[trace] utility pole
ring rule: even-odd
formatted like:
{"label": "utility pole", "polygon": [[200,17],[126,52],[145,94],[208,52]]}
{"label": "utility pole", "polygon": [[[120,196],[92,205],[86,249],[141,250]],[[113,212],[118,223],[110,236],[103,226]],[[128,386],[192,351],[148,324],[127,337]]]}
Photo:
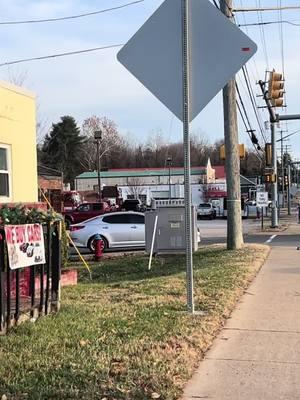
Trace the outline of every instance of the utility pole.
{"label": "utility pole", "polygon": [[283,132],[282,129],[280,133],[281,135],[281,168],[282,186],[282,206],[284,209],[285,201],[284,195],[285,197],[284,182],[285,170],[283,152]]}
{"label": "utility pole", "polygon": [[276,177],[275,182],[272,182],[271,192],[272,194],[272,208],[271,223],[271,227],[277,227],[278,225],[278,197],[277,168],[277,162],[276,141],[276,135],[275,122],[271,120],[271,132],[272,154],[272,168],[273,172],[272,172],[275,176]]}
{"label": "utility pole", "polygon": [[266,90],[266,83],[260,80],[258,83],[260,87],[270,115],[271,133],[272,159],[272,177],[275,177],[272,180],[271,192],[272,196],[272,204],[271,223],[271,227],[274,228],[278,227],[278,188],[277,163],[276,140],[276,127],[275,125],[278,120],[273,107],[282,106],[281,101],[283,102],[282,95],[283,91],[276,88],[279,87],[280,87],[282,78],[281,74],[278,74],[274,72],[271,72],[268,90]]}
{"label": "utility pole", "polygon": [[[242,229],[241,206],[240,177],[240,163],[239,152],[238,131],[237,120],[236,97],[235,78],[229,81],[223,90],[224,131],[225,145],[225,152],[226,156],[225,163],[227,187],[227,208],[228,212],[227,221],[227,249],[230,250],[242,248],[243,240]],[[233,0],[220,0],[220,9],[228,18],[232,18]]]}
{"label": "utility pole", "polygon": [[97,172],[98,186],[98,190],[99,202],[100,202],[102,197],[101,194],[101,175],[100,154],[100,144],[102,137],[102,131],[100,130],[94,132],[94,137],[96,141],[97,151],[96,155],[97,159]]}
{"label": "utility pole", "polygon": [[288,215],[291,215],[291,165],[289,161],[288,166],[288,184],[287,189],[288,205]]}

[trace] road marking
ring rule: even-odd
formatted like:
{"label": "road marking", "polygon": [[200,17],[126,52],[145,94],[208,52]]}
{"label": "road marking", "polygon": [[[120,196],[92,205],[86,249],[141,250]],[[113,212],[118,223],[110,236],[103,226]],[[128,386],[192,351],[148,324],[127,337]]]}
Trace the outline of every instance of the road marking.
{"label": "road marking", "polygon": [[273,235],[264,243],[271,243],[272,241],[277,235]]}

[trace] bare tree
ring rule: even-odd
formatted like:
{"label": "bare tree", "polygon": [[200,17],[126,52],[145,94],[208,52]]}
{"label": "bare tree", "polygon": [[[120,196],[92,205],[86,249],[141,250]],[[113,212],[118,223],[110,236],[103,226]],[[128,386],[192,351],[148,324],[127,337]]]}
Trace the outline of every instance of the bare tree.
{"label": "bare tree", "polygon": [[84,150],[82,162],[83,167],[88,170],[93,170],[96,166],[96,147],[94,139],[94,135],[95,131],[102,130],[102,139],[100,145],[100,158],[102,163],[109,167],[109,158],[112,158],[113,152],[117,149],[124,148],[124,141],[120,135],[118,131],[117,126],[115,122],[105,117],[91,116],[84,121],[82,127],[82,133],[85,138]]}
{"label": "bare tree", "polygon": [[18,70],[14,68],[10,67],[9,66],[7,70],[8,80],[9,82],[17,86],[23,87],[25,82],[27,82],[28,78],[28,71],[26,70]]}

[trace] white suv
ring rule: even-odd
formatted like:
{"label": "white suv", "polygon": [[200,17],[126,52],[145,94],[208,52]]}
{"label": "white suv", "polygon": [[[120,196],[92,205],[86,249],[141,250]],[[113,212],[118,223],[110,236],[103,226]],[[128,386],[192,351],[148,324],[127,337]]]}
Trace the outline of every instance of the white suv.
{"label": "white suv", "polygon": [[212,204],[210,203],[201,203],[197,208],[197,216],[199,219],[203,217],[209,217],[207,218],[212,219],[216,218],[216,211]]}

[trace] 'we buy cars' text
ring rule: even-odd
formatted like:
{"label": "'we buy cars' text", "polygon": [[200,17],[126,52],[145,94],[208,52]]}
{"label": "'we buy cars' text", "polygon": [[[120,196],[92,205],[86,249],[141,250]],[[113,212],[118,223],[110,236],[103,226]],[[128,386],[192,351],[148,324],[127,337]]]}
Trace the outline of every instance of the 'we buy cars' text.
{"label": "'we buy cars' text", "polygon": [[6,226],[6,239],[8,244],[16,244],[28,242],[36,242],[41,241],[41,232],[40,225],[31,224],[29,225],[14,225]]}

